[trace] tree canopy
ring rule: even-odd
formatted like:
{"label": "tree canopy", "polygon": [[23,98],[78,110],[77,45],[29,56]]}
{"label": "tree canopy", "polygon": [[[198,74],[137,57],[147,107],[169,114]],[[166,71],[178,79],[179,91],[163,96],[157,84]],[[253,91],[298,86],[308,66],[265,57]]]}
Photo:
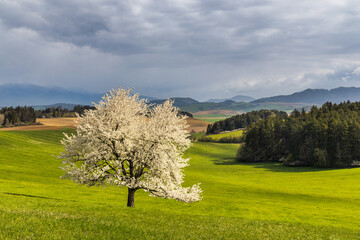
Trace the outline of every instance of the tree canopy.
{"label": "tree canopy", "polygon": [[135,190],[142,189],[149,192],[151,196],[175,199],[180,201],[189,202],[201,200],[201,190],[198,184],[188,187],[182,187],[184,175],[182,169],[187,166],[189,159],[183,157],[183,153],[191,144],[186,129],[186,116],[178,116],[178,109],[172,106],[172,101],[166,101],[162,104],[152,107],[146,104],[145,100],[140,100],[138,94],[131,95],[131,90],[125,90],[120,88],[105,95],[100,103],[95,105],[95,110],[86,110],[83,115],[79,116],[76,134],[66,135],[62,142],[65,147],[65,152],[59,157],[64,159],[63,166],[67,176],[76,182],[90,186],[95,185],[111,184],[128,187],[128,206],[133,208]]}

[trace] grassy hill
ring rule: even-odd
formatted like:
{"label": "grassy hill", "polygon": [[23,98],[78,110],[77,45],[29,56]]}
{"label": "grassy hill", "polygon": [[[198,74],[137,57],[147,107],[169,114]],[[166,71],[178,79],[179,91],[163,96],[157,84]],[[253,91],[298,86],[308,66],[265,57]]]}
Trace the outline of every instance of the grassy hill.
{"label": "grassy hill", "polygon": [[238,130],[240,131],[235,131],[223,133],[210,135],[208,137],[213,139],[216,140],[220,140],[221,138],[230,137],[241,137],[243,134],[243,130]]}
{"label": "grassy hill", "polygon": [[357,239],[360,234],[360,187],[360,169],[341,169],[289,168],[273,163],[239,164],[234,161],[237,144],[197,143],[185,154],[191,158],[190,165],[185,171],[186,186],[199,182],[204,192],[203,201],[190,204],[150,197],[142,191],[138,191],[135,196],[135,209],[126,208],[126,190],[113,187],[85,187],[61,178],[60,162],[55,156],[63,149],[59,142],[62,137],[62,130],[50,131],[0,132],[0,239]]}

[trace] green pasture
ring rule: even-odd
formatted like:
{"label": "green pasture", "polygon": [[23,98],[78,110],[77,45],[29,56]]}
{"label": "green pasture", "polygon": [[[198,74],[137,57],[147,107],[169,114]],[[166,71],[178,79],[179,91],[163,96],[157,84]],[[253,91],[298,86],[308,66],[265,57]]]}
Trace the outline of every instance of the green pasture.
{"label": "green pasture", "polygon": [[233,137],[241,137],[243,134],[243,130],[238,130],[240,131],[236,131],[223,133],[211,135],[207,136],[215,140],[220,140],[221,138],[230,137],[228,138]]}
{"label": "green pasture", "polygon": [[238,144],[196,143],[185,155],[191,158],[190,165],[185,171],[186,187],[200,181],[203,192],[203,201],[195,203],[187,204],[170,200],[155,198],[142,191],[138,191],[135,196],[135,208],[126,208],[126,189],[120,189],[114,186],[102,187],[85,187],[61,178],[60,162],[55,156],[63,149],[59,142],[62,137],[62,131],[1,132],[0,139],[0,239],[360,239],[360,168],[344,169],[289,168],[273,163],[239,164],[234,159]]}
{"label": "green pasture", "polygon": [[223,118],[227,118],[233,116],[233,115],[217,114],[208,114],[204,115],[194,115],[195,118],[216,118],[214,117],[218,118],[223,117]]}
{"label": "green pasture", "polygon": [[227,118],[223,117],[225,118],[197,118],[197,119],[208,122],[213,123],[221,120],[225,120]]}
{"label": "green pasture", "polygon": [[194,115],[194,119],[195,118],[205,121],[213,123],[217,121],[223,120],[227,118],[234,116],[232,115],[216,114],[210,114],[206,115]]}

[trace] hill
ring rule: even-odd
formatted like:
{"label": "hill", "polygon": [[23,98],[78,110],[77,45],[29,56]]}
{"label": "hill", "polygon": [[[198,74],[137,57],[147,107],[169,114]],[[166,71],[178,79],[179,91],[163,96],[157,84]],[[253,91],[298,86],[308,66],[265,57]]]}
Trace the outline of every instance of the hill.
{"label": "hill", "polygon": [[[88,105],[92,105],[92,102],[99,102],[104,94],[105,93],[94,93],[82,91],[78,91],[57,87],[46,87],[29,84],[6,84],[4,85],[0,85],[0,107],[24,105],[42,107],[41,105],[47,104],[46,105],[58,103],[62,103]],[[150,100],[154,100],[155,98],[144,96],[140,96],[141,98],[145,98]]]}
{"label": "hill", "polygon": [[263,98],[250,102],[253,103],[277,102],[294,103],[304,103],[304,105],[309,104],[322,104],[328,101],[335,103],[351,100],[350,101],[360,101],[360,88],[352,87],[341,87],[333,89],[329,90],[323,89],[307,89],[303,91],[294,93],[290,95],[282,95],[264,98]]}
{"label": "hill", "polygon": [[215,99],[210,99],[205,102],[211,102],[216,103],[223,102],[227,100],[230,100],[236,102],[250,102],[256,100],[253,97],[241,95],[236,95],[238,96],[235,96],[231,98]]}
{"label": "hill", "polygon": [[[177,107],[181,107],[189,105],[197,104],[199,103],[198,101],[188,97],[177,97],[173,98],[169,98],[174,101],[174,103],[173,105]],[[151,99],[150,104],[161,104],[167,100],[165,99],[158,99],[156,100],[152,100]]]}
{"label": "hill", "polygon": [[185,187],[200,182],[204,192],[203,200],[197,203],[187,204],[175,201],[150,197],[148,193],[140,190],[135,194],[136,208],[130,209],[126,207],[127,188],[120,189],[113,186],[101,187],[87,187],[59,177],[65,173],[59,168],[62,160],[55,158],[63,149],[59,140],[64,137],[62,131],[0,132],[0,180],[1,184],[0,199],[0,239],[358,239],[360,232],[360,212],[357,187],[360,168],[332,170],[300,167],[296,168],[288,168],[275,163],[242,164],[234,162],[237,144],[195,143],[185,156],[191,158],[189,167],[185,168]]}

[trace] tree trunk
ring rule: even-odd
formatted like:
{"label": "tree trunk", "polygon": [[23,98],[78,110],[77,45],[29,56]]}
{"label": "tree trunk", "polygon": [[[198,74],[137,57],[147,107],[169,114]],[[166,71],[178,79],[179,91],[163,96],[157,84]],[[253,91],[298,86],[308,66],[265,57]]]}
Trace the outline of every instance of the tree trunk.
{"label": "tree trunk", "polygon": [[128,198],[127,207],[134,207],[134,197],[135,195],[136,189],[134,189],[128,188]]}

